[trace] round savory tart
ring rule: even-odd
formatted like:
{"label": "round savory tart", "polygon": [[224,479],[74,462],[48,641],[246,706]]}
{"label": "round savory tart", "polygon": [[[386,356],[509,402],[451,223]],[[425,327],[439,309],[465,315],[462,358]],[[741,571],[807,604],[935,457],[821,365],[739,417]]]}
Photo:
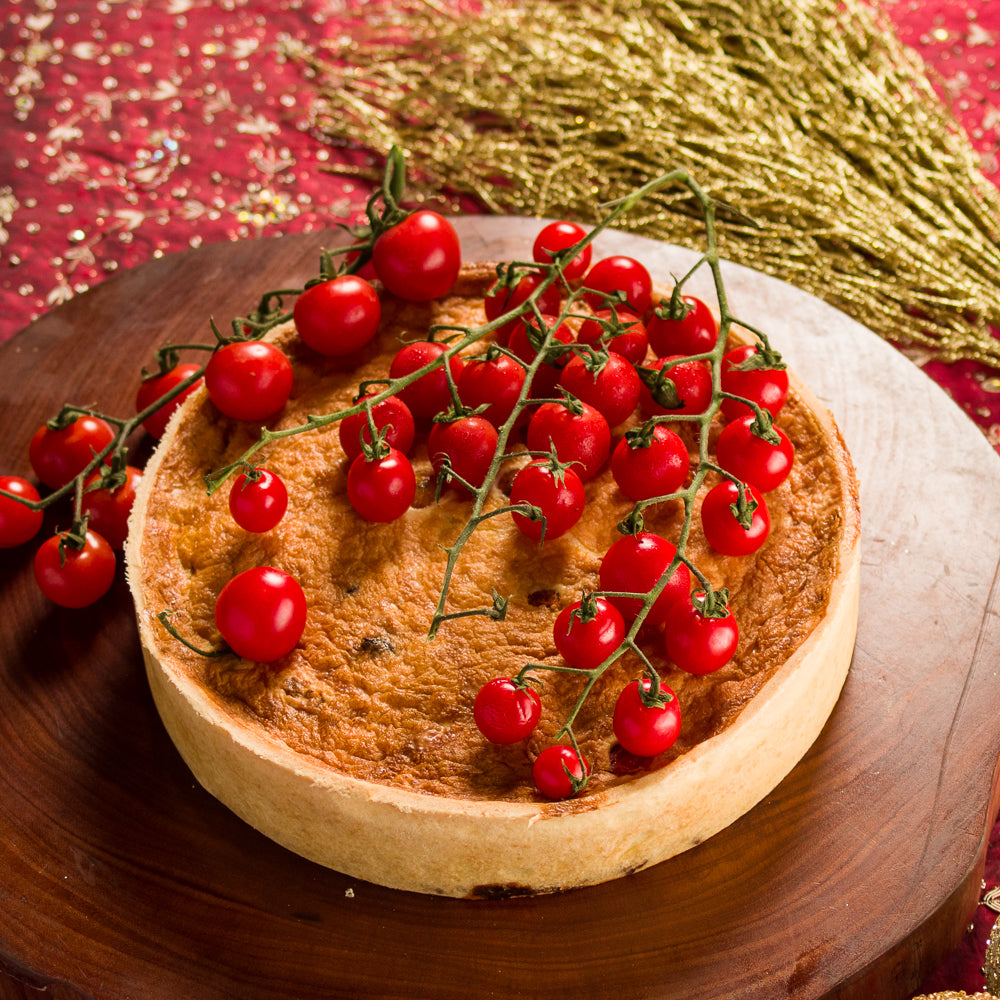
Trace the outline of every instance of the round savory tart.
{"label": "round savory tart", "polygon": [[[377,524],[360,517],[347,499],[347,461],[335,425],[273,441],[254,459],[281,477],[289,489],[289,510],[275,529],[255,535],[235,525],[228,507],[228,489],[206,492],[204,475],[236,461],[258,439],[259,425],[223,417],[201,389],[176,412],[147,469],[133,513],[126,555],[149,682],[165,727],[199,783],[260,832],[306,858],[358,878],[401,889],[463,898],[552,892],[615,879],[687,850],[734,822],[773,789],[811,746],[835,706],[849,667],[856,632],[859,582],[859,512],[853,467],[834,420],[792,373],[789,396],[776,422],[796,448],[792,473],[767,498],[772,527],[765,545],[752,556],[722,557],[693,529],[685,551],[715,588],[727,587],[741,642],[729,664],[701,677],[674,668],[657,633],[638,636],[649,659],[680,702],[681,734],[669,750],[653,758],[630,756],[615,740],[611,719],[618,691],[644,671],[639,658],[628,651],[601,677],[574,721],[573,732],[592,775],[580,794],[555,802],[542,797],[531,784],[532,761],[558,734],[581,689],[578,676],[535,670],[544,712],[533,735],[507,747],[486,742],[472,718],[476,693],[495,676],[512,676],[528,663],[559,664],[552,623],[563,608],[599,587],[599,564],[634,504],[621,493],[607,467],[586,483],[586,507],[572,531],[539,545],[518,531],[509,512],[482,520],[465,545],[446,592],[448,614],[490,607],[496,593],[510,599],[501,621],[479,614],[449,618],[431,639],[427,633],[441,595],[446,553],[469,519],[470,497],[458,486],[439,490],[421,435],[411,456],[418,481],[415,503],[395,521]],[[351,406],[362,382],[384,379],[401,342],[426,338],[430,325],[482,326],[484,294],[496,276],[496,265],[466,265],[448,297],[416,305],[383,294],[380,330],[369,347],[345,360],[320,356],[301,343],[291,322],[269,334],[293,361],[293,397],[268,426],[277,431]],[[281,568],[300,581],[309,607],[305,631],[292,652],[273,663],[250,662],[230,652],[208,658],[178,640],[159,619],[162,611],[193,647],[224,649],[214,620],[215,601],[226,582],[244,569],[266,565]],[[684,514],[676,502],[646,509],[644,529],[676,539]],[[485,510],[507,506],[513,472],[528,461],[522,445],[496,476]]]}

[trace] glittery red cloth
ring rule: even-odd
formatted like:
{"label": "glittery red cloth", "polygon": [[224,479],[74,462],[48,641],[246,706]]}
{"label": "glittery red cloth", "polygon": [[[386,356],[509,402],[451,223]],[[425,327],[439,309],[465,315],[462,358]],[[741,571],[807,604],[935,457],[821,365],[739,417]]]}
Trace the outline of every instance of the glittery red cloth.
{"label": "glittery red cloth", "polygon": [[[0,150],[0,341],[49,308],[116,271],[160,255],[204,243],[323,228],[355,216],[368,197],[368,189],[320,171],[337,154],[304,129],[311,92],[283,47],[339,35],[342,5],[305,0],[62,0],[57,4],[10,0],[0,31],[0,79],[5,127]],[[1000,184],[1000,1],[882,0],[903,41],[923,55],[929,73],[981,154],[983,173]],[[924,370],[945,388],[996,445],[1000,445],[1000,374],[969,362],[948,366],[931,361]],[[973,927],[952,959],[926,984],[926,990],[981,991],[984,944],[995,915],[980,906]],[[994,833],[986,871],[987,886],[1000,884],[1000,826]]]}

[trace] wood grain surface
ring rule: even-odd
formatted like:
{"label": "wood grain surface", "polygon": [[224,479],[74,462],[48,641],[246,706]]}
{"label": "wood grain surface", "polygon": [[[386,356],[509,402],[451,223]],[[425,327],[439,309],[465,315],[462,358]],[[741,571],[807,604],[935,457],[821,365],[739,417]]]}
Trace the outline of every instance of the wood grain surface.
{"label": "wood grain surface", "polygon": [[[933,383],[876,336],[806,294],[741,268],[728,267],[729,302],[738,317],[761,328],[836,415],[859,470],[864,529],[861,622],[851,674],[833,717],[804,761],[755,810],[698,848],[635,876],[602,886],[542,898],[468,902],[396,892],[352,880],[304,861],[256,834],[197,786],[166,737],[148,693],[125,582],[92,609],[68,612],[49,605],[33,587],[30,547],[0,555],[0,997],[64,1000],[322,1000],[326,998],[700,998],[903,998],[958,942],[977,900],[988,835],[999,806],[1000,686],[996,580],[1000,547],[1000,465],[985,439]],[[65,401],[130,413],[139,369],[163,342],[210,338],[208,316],[223,324],[252,308],[261,290],[299,285],[318,270],[318,250],[337,236],[311,234],[203,247],[124,272],[54,310],[0,347],[0,470],[26,475],[29,435]],[[471,216],[458,221],[467,258],[526,257],[537,222]],[[607,233],[597,252],[628,252],[644,260],[660,281],[687,270],[692,253],[630,236]]]}

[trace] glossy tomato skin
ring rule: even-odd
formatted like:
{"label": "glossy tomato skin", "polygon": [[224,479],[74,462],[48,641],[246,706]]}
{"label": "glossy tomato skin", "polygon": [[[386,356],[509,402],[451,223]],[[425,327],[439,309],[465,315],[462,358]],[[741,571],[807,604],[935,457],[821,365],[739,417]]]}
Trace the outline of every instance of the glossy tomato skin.
{"label": "glossy tomato skin", "polygon": [[479,489],[484,483],[494,458],[498,443],[497,429],[482,416],[466,416],[453,421],[434,423],[428,437],[428,453],[435,473],[441,473],[446,458],[453,472],[472,487]]}
{"label": "glossy tomato skin", "polygon": [[[569,354],[556,352],[554,356],[542,363],[537,369],[529,391],[530,398],[550,398],[556,396],[556,389],[561,371],[569,359]],[[525,320],[518,321],[511,334],[508,347],[512,354],[529,366],[537,356],[538,350],[532,342],[531,336],[537,334],[536,319],[530,318],[531,332]],[[543,320],[549,332],[550,350],[559,344],[568,345],[573,343],[575,338],[572,330],[566,323],[558,324],[555,316],[544,315]]]}
{"label": "glossy tomato skin", "polygon": [[293,311],[293,318],[299,337],[312,349],[325,356],[346,356],[359,350],[370,342],[377,332],[381,316],[381,303],[373,286],[365,279],[356,275],[346,274],[309,286],[296,300]]}
{"label": "glossy tomato skin", "polygon": [[[142,412],[177,386],[200,371],[202,367],[194,363],[180,363],[168,372],[142,381],[137,392],[135,405],[136,413]],[[155,411],[143,421],[143,426],[147,433],[158,439],[162,437],[171,416],[186,398],[200,387],[202,379],[198,377],[192,384]]]}
{"label": "glossy tomato skin", "polygon": [[633,365],[614,351],[608,353],[606,362],[597,370],[590,366],[583,355],[574,355],[564,367],[560,376],[559,384],[574,396],[597,409],[605,418],[610,427],[617,427],[632,415],[638,403],[641,383]]}
{"label": "glossy tomato skin", "polygon": [[[619,354],[634,365],[640,365],[646,357],[648,350],[648,338],[645,326],[641,319],[626,309],[618,308],[613,319],[610,309],[602,309],[595,312],[594,318],[585,320],[581,323],[577,338],[578,343],[596,346],[601,343],[609,350]],[[608,327],[602,324],[611,322],[612,326]]]}
{"label": "glossy tomato skin", "polygon": [[[0,548],[11,548],[22,544],[32,539],[41,528],[44,516],[42,510],[32,510],[15,500],[0,496]],[[30,482],[22,477],[5,475],[0,477],[0,489],[33,502],[37,502],[41,499],[38,491]]]}
{"label": "glossy tomato skin", "polygon": [[585,294],[584,299],[593,310],[608,308],[608,296],[620,291],[624,294],[626,306],[638,316],[643,316],[652,306],[652,279],[646,267],[636,259],[625,255],[613,255],[597,261],[586,274],[583,281],[584,287],[594,290]]}
{"label": "glossy tomato skin", "polygon": [[236,477],[230,490],[228,501],[230,512],[237,524],[245,530],[254,533],[263,533],[271,530],[281,521],[287,509],[288,503],[287,489],[282,479],[270,470],[256,467],[253,477],[243,473]]}
{"label": "glossy tomato skin", "polygon": [[682,720],[680,705],[673,690],[661,685],[660,692],[667,697],[663,705],[647,705],[643,700],[640,683],[643,691],[648,693],[651,687],[651,680],[647,677],[629,683],[620,693],[613,712],[613,730],[619,743],[627,752],[640,757],[654,757],[668,750],[675,742],[680,733]]}
{"label": "glossy tomato skin", "polygon": [[112,548],[119,549],[123,547],[128,534],[128,521],[134,502],[137,488],[142,478],[142,471],[137,467],[127,465],[124,470],[126,478],[124,483],[115,489],[96,486],[102,475],[98,472],[92,473],[85,482],[82,503],[82,511],[89,516],[88,525],[104,538]]}
{"label": "glossy tomato skin", "polygon": [[729,662],[738,647],[739,637],[738,624],[727,607],[725,617],[712,617],[702,614],[690,598],[675,603],[665,623],[664,638],[667,654],[678,668],[695,675],[702,675],[714,672]]}
{"label": "glossy tomato skin", "polygon": [[[721,387],[723,391],[749,399],[776,417],[786,401],[788,392],[788,374],[786,369],[763,368],[740,372],[735,368],[757,353],[757,345],[746,345],[734,349],[724,356],[721,367]],[[725,418],[730,421],[754,412],[751,407],[737,400],[723,399],[720,407]]]}
{"label": "glossy tomato skin", "polygon": [[625,636],[626,630],[624,621],[618,609],[604,597],[592,597],[595,606],[593,617],[586,620],[580,616],[582,601],[577,601],[563,609],[556,618],[553,629],[553,636],[557,650],[569,666],[584,670],[594,670],[619,648]]}
{"label": "glossy tomato skin", "polygon": [[29,445],[29,461],[36,476],[44,485],[57,490],[71,481],[90,464],[95,454],[100,452],[112,442],[115,435],[110,425],[102,419],[88,415],[82,415],[62,429],[54,430],[43,424],[34,434]]}
{"label": "glossy tomato skin", "polygon": [[[551,468],[546,460],[531,463],[520,470],[513,479],[510,500],[512,504],[527,503],[541,509],[546,519],[544,523],[545,539],[549,540],[559,537],[575,525],[584,510],[585,494],[583,484],[579,476],[570,467],[557,474]],[[517,528],[530,539],[540,541],[542,537],[543,523],[513,511],[512,517]]]}
{"label": "glossy tomato skin", "polygon": [[554,744],[544,749],[534,761],[532,771],[534,784],[537,790],[548,799],[555,801],[565,799],[577,794],[579,789],[574,787],[573,778],[578,782],[584,782],[589,775],[589,766],[585,759],[571,746],[563,744]]}
{"label": "glossy tomato skin", "polygon": [[669,310],[669,299],[663,301],[658,310],[654,310],[646,322],[646,327],[649,345],[657,356],[661,357],[710,353],[715,348],[719,333],[719,327],[711,310],[705,302],[697,297],[685,295],[682,300],[687,312],[681,319],[674,319],[657,314]]}
{"label": "glossy tomato skin", "polygon": [[598,410],[586,403],[581,403],[582,413],[576,413],[568,406],[561,403],[541,403],[530,419],[527,430],[527,443],[530,450],[545,453],[554,447],[561,462],[572,463],[573,470],[584,483],[596,476],[609,457],[611,436],[607,421]]}
{"label": "glossy tomato skin", "polygon": [[750,528],[743,528],[732,509],[739,499],[739,487],[728,479],[713,487],[704,498],[701,509],[702,528],[706,541],[716,551],[722,554],[735,557],[749,555],[758,550],[765,542],[770,531],[770,517],[764,497],[756,487],[745,483],[747,500],[756,502],[757,506],[753,513]]}
{"label": "glossy tomato skin", "polygon": [[416,494],[416,480],[413,468],[408,458],[396,449],[390,447],[386,456],[376,459],[368,459],[362,454],[355,458],[349,467],[347,479],[348,497],[356,512],[369,521],[383,523],[392,521],[403,515],[412,505]]}
{"label": "glossy tomato skin", "polygon": [[772,444],[753,433],[754,414],[738,418],[724,427],[716,442],[716,458],[720,467],[736,476],[742,481],[750,483],[764,493],[774,490],[787,478],[794,464],[794,448],[784,431],[776,427],[771,428],[779,439],[778,444]]}
{"label": "glossy tomato skin", "polygon": [[473,715],[478,729],[487,740],[497,745],[509,745],[529,737],[538,724],[541,712],[541,703],[537,692],[527,684],[521,685],[511,678],[495,678],[483,686],[477,694],[474,704]]}
{"label": "glossy tomato skin", "polygon": [[449,293],[461,268],[462,255],[459,237],[452,224],[438,213],[428,210],[417,210],[379,236],[373,247],[372,264],[379,279],[390,293],[406,301],[421,302],[441,297]]}
{"label": "glossy tomato skin", "polygon": [[507,354],[498,354],[493,357],[485,355],[469,359],[464,366],[457,382],[459,396],[463,404],[473,410],[485,405],[489,407],[480,414],[498,429],[512,416],[525,381],[525,369]]}
{"label": "glossy tomato skin", "polygon": [[36,552],[33,568],[37,584],[45,596],[55,604],[68,608],[82,608],[95,602],[109,590],[114,580],[116,563],[115,555],[107,541],[95,531],[87,529],[82,549],[74,549],[68,543],[60,554],[60,540],[66,537],[64,533],[48,538]]}
{"label": "glossy tomato skin", "polygon": [[[663,577],[675,556],[676,548],[670,541],[651,532],[640,532],[632,535],[625,535],[614,542],[603,557],[599,573],[601,592],[647,594]],[[684,563],[679,563],[668,579],[664,588],[647,613],[645,624],[658,625],[664,622],[671,607],[687,596],[690,590],[690,571]],[[607,598],[618,608],[627,625],[633,623],[641,610],[643,602],[640,598],[609,597]]]}
{"label": "glossy tomato skin", "polygon": [[[575,223],[567,221],[555,221],[544,226],[537,235],[533,244],[533,260],[540,263],[548,264],[552,262],[555,253],[569,248],[580,242],[587,234],[583,227]],[[562,265],[563,278],[571,282],[583,277],[590,265],[592,254],[592,245],[588,244],[574,257]]]}
{"label": "glossy tomato skin", "polygon": [[278,348],[268,342],[256,341],[236,341],[223,346],[213,354],[205,369],[205,383],[209,397],[223,415],[242,421],[263,421],[277,414],[286,404],[293,386],[293,370],[287,356]]}
{"label": "glossy tomato skin", "polygon": [[651,370],[663,370],[664,374],[673,381],[682,406],[674,408],[663,405],[655,399],[651,389],[644,384],[641,389],[639,403],[642,413],[647,416],[679,414],[694,415],[703,413],[711,403],[713,394],[711,371],[705,362],[694,360],[689,361],[680,356],[670,356],[654,360],[644,367]]}
{"label": "glossy tomato skin", "polygon": [[[416,418],[431,418],[449,407],[452,397],[443,361],[438,367],[434,368],[407,385],[400,388],[397,393]],[[417,341],[403,346],[394,357],[390,365],[390,378],[394,379],[406,377],[440,358],[448,350],[445,344],[428,341]],[[456,385],[464,367],[464,362],[459,356],[452,356],[447,363]]]}
{"label": "glossy tomato skin", "polygon": [[[536,272],[522,276],[513,287],[498,287],[484,297],[484,310],[488,321],[492,322],[498,319],[507,312],[523,305],[544,281],[544,276]],[[542,314],[558,316],[561,308],[561,292],[559,286],[554,283],[541,292],[536,301],[537,308]],[[496,328],[494,336],[501,346],[507,346],[513,331],[523,318],[516,317]]]}
{"label": "glossy tomato skin", "polygon": [[686,480],[690,470],[690,458],[686,445],[676,433],[662,423],[652,429],[650,444],[645,447],[636,446],[625,436],[617,444],[612,455],[612,474],[620,490],[632,500],[639,501],[671,494],[679,490]]}
{"label": "glossy tomato skin", "polygon": [[224,586],[217,599],[215,609],[216,626],[226,642],[239,657],[257,662],[269,663],[280,659],[292,651],[301,638],[307,619],[307,603],[301,587],[295,578],[275,567],[265,566],[250,569],[236,575]]}
{"label": "glossy tomato skin", "polygon": [[[372,418],[377,431],[386,429],[384,441],[404,454],[409,454],[416,435],[414,418],[408,406],[397,396],[390,396],[372,405]],[[372,441],[366,412],[362,412],[345,418],[338,423],[338,434],[340,443],[348,459],[352,461],[363,452],[362,441],[371,446]]]}

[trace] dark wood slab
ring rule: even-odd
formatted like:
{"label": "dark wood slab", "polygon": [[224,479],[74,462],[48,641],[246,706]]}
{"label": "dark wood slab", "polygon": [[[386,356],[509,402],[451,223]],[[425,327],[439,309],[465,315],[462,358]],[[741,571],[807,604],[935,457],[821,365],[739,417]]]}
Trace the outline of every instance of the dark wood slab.
{"label": "dark wood slab", "polygon": [[[864,523],[863,605],[856,654],[842,700],[812,751],[772,795],[732,827],[681,857],[624,880],[559,896],[486,902],[426,898],[360,883],[295,857],[249,829],[196,785],[164,733],[147,690],[125,584],[99,605],[79,613],[51,608],[34,590],[28,549],[0,556],[0,997],[114,1000],[321,1000],[325,998],[657,998],[896,998],[914,994],[923,976],[957,944],[976,902],[989,830],[997,814],[1000,686],[996,577],[1000,550],[1000,463],[980,434],[929,379],[864,328],[786,285],[736,267],[727,270],[730,301],[739,316],[762,327],[835,413],[860,470]],[[259,290],[298,284],[317,270],[319,246],[337,237],[316,234],[204,247],[122,273],[43,317],[0,348],[0,470],[26,474],[29,434],[66,400],[126,413],[133,400],[138,370],[161,342],[209,338],[208,315],[223,323],[253,307]],[[484,217],[460,220],[467,257],[524,256],[537,223]],[[686,271],[690,253],[632,237],[608,235],[600,252],[633,252],[663,278]]]}

